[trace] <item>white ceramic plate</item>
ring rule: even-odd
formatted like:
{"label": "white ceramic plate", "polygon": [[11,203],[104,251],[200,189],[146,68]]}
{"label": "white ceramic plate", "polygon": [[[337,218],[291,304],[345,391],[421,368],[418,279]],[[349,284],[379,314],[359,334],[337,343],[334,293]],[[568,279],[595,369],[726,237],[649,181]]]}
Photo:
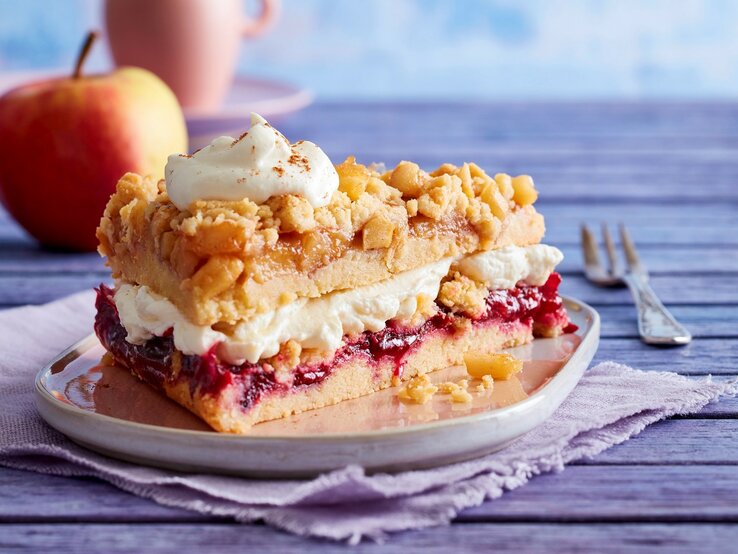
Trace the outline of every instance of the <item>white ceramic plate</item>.
{"label": "white ceramic plate", "polygon": [[[47,422],[79,444],[112,457],[177,470],[265,477],[307,476],[356,463],[371,471],[397,471],[426,467],[464,460],[500,449],[547,419],[574,388],[596,352],[599,340],[599,315],[591,307],[572,299],[564,299],[571,319],[579,328],[578,332],[554,339],[537,339],[533,344],[509,350],[525,361],[523,373],[507,381],[496,381],[493,392],[478,393],[470,386],[474,400],[468,404],[453,404],[447,395],[436,394],[432,401],[423,405],[401,403],[395,388],[309,412],[255,426],[249,435],[216,434],[196,417],[136,379],[126,370],[100,362],[104,351],[94,334],[64,352],[38,373],[35,384],[38,410]],[[463,368],[453,367],[430,374],[433,381],[458,380],[466,375]]]}

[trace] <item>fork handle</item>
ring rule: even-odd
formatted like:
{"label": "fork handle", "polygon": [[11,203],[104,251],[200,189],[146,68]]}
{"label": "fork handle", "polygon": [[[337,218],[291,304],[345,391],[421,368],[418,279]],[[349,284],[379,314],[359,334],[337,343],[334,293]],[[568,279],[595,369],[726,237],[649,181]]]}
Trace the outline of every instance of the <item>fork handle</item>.
{"label": "fork handle", "polygon": [[627,274],[624,278],[633,296],[638,313],[638,328],[641,339],[647,344],[660,345],[684,345],[689,343],[692,337],[689,331],[680,324],[661,302],[646,279],[633,274]]}

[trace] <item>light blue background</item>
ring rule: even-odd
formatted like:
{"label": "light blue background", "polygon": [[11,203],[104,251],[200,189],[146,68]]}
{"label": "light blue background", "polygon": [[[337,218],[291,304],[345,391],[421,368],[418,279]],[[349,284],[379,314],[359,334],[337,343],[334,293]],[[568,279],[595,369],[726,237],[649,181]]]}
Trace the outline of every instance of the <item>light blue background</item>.
{"label": "light blue background", "polygon": [[[284,14],[274,31],[265,38],[244,43],[239,72],[293,82],[312,89],[321,98],[661,98],[665,97],[712,98],[738,96],[738,1],[726,0],[284,0]],[[70,67],[87,28],[101,27],[101,0],[0,0],[0,71],[52,67]],[[98,48],[91,61],[92,66],[103,67],[110,63],[105,48]]]}

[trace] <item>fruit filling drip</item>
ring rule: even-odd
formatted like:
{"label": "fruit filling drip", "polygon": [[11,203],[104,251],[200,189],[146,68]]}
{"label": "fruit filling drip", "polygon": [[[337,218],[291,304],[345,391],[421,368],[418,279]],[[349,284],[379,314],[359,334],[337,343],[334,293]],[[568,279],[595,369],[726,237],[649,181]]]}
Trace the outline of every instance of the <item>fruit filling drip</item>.
{"label": "fruit filling drip", "polygon": [[[402,367],[407,356],[421,345],[426,336],[437,333],[454,333],[458,317],[439,304],[438,313],[417,327],[402,327],[393,322],[379,332],[366,331],[352,338],[336,351],[330,360],[318,363],[301,364],[291,370],[291,378],[283,382],[268,360],[238,365],[225,363],[218,358],[215,347],[203,355],[187,355],[176,350],[171,331],[138,345],[126,341],[126,330],[121,324],[113,298],[114,290],[104,285],[97,289],[95,331],[101,342],[117,361],[150,385],[161,390],[167,380],[172,383],[184,377],[193,389],[198,388],[204,394],[214,394],[231,385],[237,384],[243,388],[242,407],[248,408],[259,401],[263,395],[278,392],[286,392],[319,383],[330,375],[334,367],[356,356],[361,356],[379,363],[389,359],[394,363],[396,374],[401,375]],[[552,273],[546,283],[540,286],[519,285],[512,289],[490,291],[486,301],[486,312],[471,320],[474,325],[483,325],[487,322],[520,323],[533,326],[534,334],[540,335],[539,329],[563,328],[563,332],[573,332],[577,327],[569,323],[558,289],[561,279],[557,273]]]}

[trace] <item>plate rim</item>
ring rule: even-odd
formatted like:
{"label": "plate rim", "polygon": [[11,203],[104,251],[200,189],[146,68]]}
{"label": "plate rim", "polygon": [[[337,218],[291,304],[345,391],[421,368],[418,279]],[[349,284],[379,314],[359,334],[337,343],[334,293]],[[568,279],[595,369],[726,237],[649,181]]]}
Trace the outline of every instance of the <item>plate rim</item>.
{"label": "plate rim", "polygon": [[[564,371],[560,371],[545,384],[527,398],[511,405],[449,419],[420,423],[408,426],[352,433],[348,432],[299,435],[281,435],[257,436],[246,434],[224,433],[167,427],[146,423],[130,421],[112,416],[82,409],[78,406],[60,401],[43,384],[45,374],[56,364],[87,343],[97,341],[97,337],[92,333],[79,340],[62,351],[38,371],[34,379],[34,386],[36,399],[51,405],[52,409],[58,409],[68,412],[71,416],[86,417],[111,425],[117,425],[128,429],[142,432],[172,434],[178,437],[188,437],[192,439],[225,440],[232,442],[276,443],[291,442],[331,443],[352,440],[372,441],[414,433],[432,432],[438,429],[483,422],[488,419],[504,417],[517,411],[523,411],[543,398],[545,391],[553,384],[566,378],[568,374]],[[577,355],[586,341],[596,341],[598,346],[600,335],[600,315],[592,306],[575,298],[562,295],[562,299],[568,308],[587,312],[592,318],[592,322],[579,345],[562,369],[566,369]],[[57,427],[36,408],[42,418],[53,427]],[[575,386],[586,371],[585,366]]]}
{"label": "plate rim", "polygon": [[[291,93],[277,97],[277,101],[289,103],[289,107],[277,110],[261,109],[264,113],[273,117],[275,113],[279,115],[294,112],[311,105],[315,99],[315,95],[309,89],[284,81],[241,74],[235,75],[228,91],[237,86],[244,86],[250,84],[255,84],[261,86],[267,86],[278,87]],[[198,124],[222,122],[229,122],[240,116],[247,118],[248,114],[244,113],[243,109],[248,107],[248,102],[228,103],[225,99],[221,105],[210,108],[181,107],[187,124]],[[260,100],[259,103],[274,103],[276,99],[272,98],[267,100]]]}

